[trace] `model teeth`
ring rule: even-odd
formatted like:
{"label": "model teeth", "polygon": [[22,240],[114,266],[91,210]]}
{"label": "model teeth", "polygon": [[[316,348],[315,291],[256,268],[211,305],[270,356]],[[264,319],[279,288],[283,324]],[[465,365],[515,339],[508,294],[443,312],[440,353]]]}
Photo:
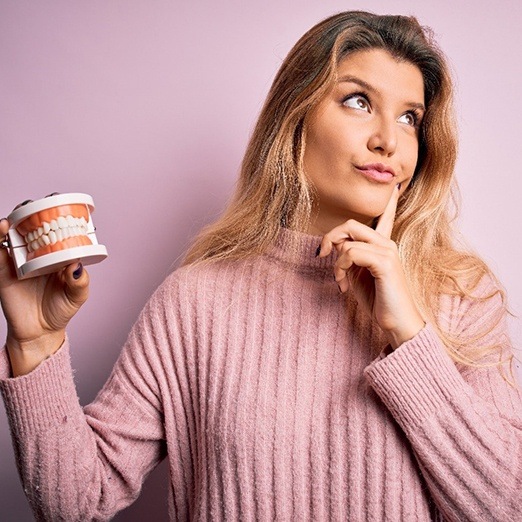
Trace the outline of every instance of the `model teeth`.
{"label": "model teeth", "polygon": [[69,215],[65,217],[61,216],[48,222],[43,222],[41,226],[36,230],[29,232],[24,238],[29,252],[35,251],[42,247],[49,245],[53,245],[58,242],[71,237],[87,235],[88,228],[88,224],[84,217],[78,218]]}

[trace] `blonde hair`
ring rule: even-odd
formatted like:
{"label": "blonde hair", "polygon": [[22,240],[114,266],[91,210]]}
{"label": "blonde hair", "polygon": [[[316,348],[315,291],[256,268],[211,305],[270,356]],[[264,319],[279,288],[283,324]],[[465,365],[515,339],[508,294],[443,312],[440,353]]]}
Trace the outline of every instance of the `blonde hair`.
{"label": "blonde hair", "polygon": [[[282,226],[295,230],[307,230],[314,207],[314,190],[306,178],[303,167],[307,116],[328,93],[336,81],[337,64],[350,53],[375,48],[387,50],[394,58],[415,64],[423,74],[426,110],[419,138],[419,159],[412,182],[399,201],[394,229],[393,238],[399,245],[399,252],[415,299],[425,318],[434,324],[453,359],[464,364],[471,364],[499,347],[488,347],[479,352],[469,348],[471,340],[453,337],[437,322],[441,295],[460,295],[483,301],[499,294],[504,304],[504,294],[485,263],[472,253],[455,247],[451,224],[457,213],[457,190],[453,175],[457,152],[457,141],[454,123],[452,81],[443,55],[433,40],[430,31],[422,28],[414,17],[398,16],[382,16],[360,11],[352,11],[331,16],[310,29],[291,50],[278,71],[261,112],[244,156],[237,188],[231,202],[220,219],[202,230],[187,253],[184,264],[206,261],[242,258],[264,252],[276,239]],[[485,275],[495,281],[496,290],[489,295],[473,296],[473,292]],[[477,339],[490,332],[505,313],[504,305],[499,314],[483,332],[473,335]]]}

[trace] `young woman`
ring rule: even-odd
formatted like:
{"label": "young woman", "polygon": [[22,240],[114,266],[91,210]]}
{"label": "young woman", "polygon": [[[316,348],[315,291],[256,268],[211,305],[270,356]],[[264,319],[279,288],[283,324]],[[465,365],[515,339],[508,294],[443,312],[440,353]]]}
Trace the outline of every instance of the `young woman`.
{"label": "young woman", "polygon": [[[0,250],[0,296],[8,324],[8,336],[0,364],[1,387],[9,416],[23,484],[37,518],[52,520],[106,520],[135,499],[149,471],[165,456],[170,463],[170,518],[182,520],[516,520],[522,510],[521,479],[522,405],[519,389],[510,377],[511,348],[507,336],[503,293],[487,266],[473,255],[454,248],[450,231],[455,145],[450,77],[442,55],[414,18],[349,12],[329,17],[306,33],[289,54],[275,79],[246,152],[236,196],[220,220],[202,232],[189,251],[184,266],[167,278],[144,308],[105,387],[92,404],[82,409],[76,397],[65,335],[67,323],[87,297],[88,275],[78,263],[57,274],[28,281],[16,281],[6,250]],[[0,236],[7,234],[7,221],[0,222]]]}

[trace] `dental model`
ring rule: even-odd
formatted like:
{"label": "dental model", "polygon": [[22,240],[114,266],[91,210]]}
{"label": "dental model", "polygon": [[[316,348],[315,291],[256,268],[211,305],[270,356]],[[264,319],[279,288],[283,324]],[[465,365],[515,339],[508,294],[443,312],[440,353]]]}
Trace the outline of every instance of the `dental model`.
{"label": "dental model", "polygon": [[86,265],[99,263],[108,256],[105,246],[98,244],[91,216],[94,206],[92,197],[86,194],[72,193],[55,195],[31,202],[14,210],[8,217],[10,228],[8,233],[9,243],[9,250],[13,259],[18,279],[24,279],[58,271],[63,267],[77,260]]}

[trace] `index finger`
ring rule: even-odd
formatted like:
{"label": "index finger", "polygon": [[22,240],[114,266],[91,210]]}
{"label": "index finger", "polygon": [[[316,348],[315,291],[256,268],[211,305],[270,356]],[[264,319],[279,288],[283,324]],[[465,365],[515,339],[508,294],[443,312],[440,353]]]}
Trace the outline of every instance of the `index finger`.
{"label": "index finger", "polygon": [[375,230],[388,239],[391,238],[399,196],[400,196],[400,185],[397,185],[382,215],[380,216]]}

